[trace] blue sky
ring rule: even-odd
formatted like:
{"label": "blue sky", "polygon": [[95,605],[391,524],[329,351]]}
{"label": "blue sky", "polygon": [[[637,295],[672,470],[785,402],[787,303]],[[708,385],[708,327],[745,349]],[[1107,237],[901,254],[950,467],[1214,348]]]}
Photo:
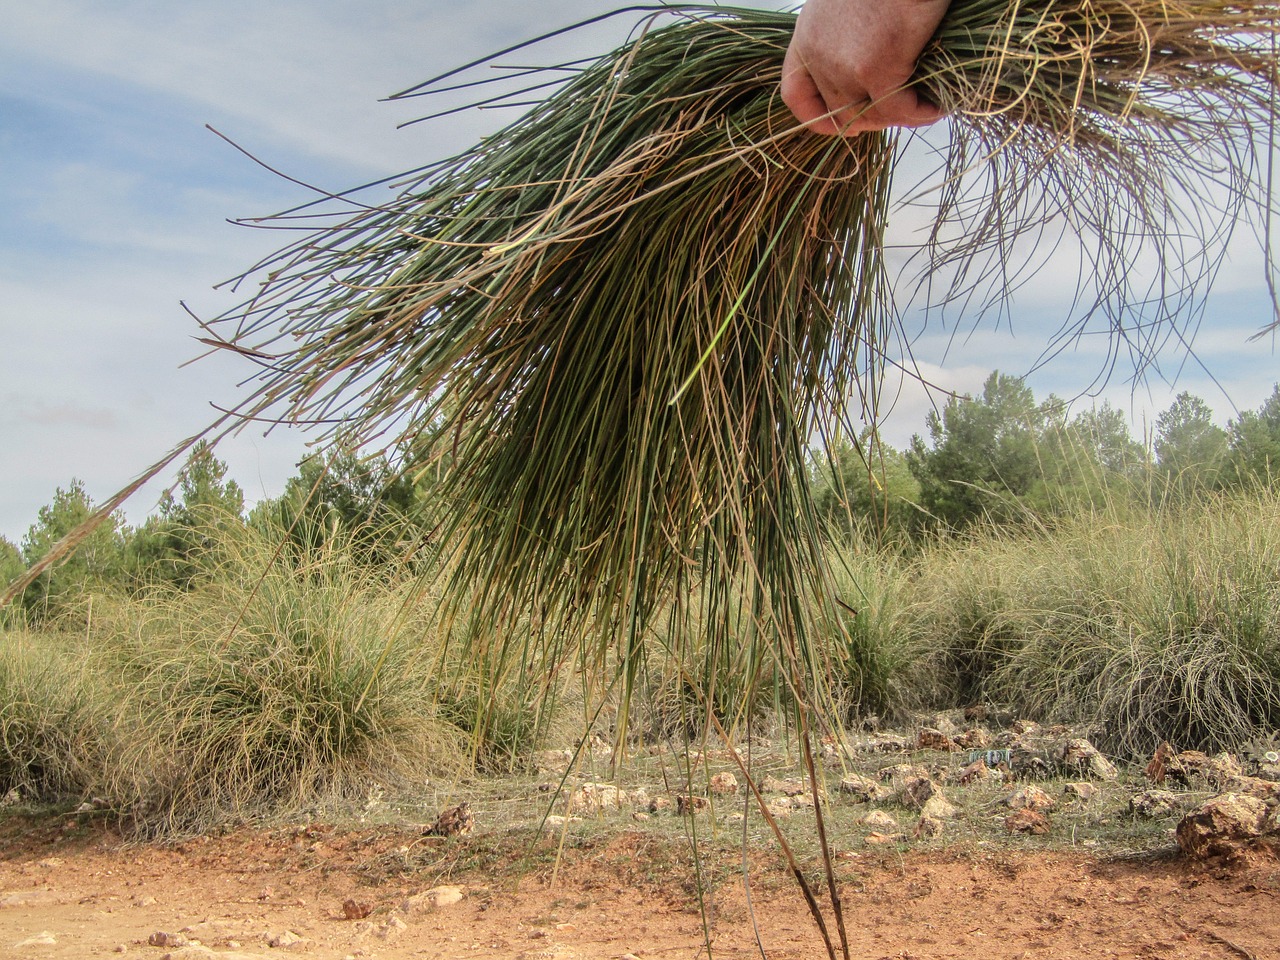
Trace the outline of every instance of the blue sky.
{"label": "blue sky", "polygon": [[[272,0],[192,0],[185,2],[43,0],[6,10],[0,35],[0,436],[0,534],[18,543],[56,488],[80,477],[97,500],[105,499],[164,453],[243,395],[236,384],[249,371],[225,358],[181,366],[200,352],[197,329],[179,302],[208,317],[232,305],[233,295],[211,289],[281,244],[280,236],[233,226],[226,220],[270,213],[307,198],[305,192],[255,165],[204,128],[209,123],[278,169],[327,189],[342,189],[454,153],[503,120],[501,113],[470,114],[398,130],[396,125],[425,111],[422,102],[378,103],[379,99],[459,63],[546,30],[617,6],[616,0],[473,0],[464,4],[425,0]],[[1277,378],[1273,343],[1248,340],[1271,316],[1255,244],[1234,246],[1195,343],[1200,365],[1173,350],[1136,390],[1123,361],[1101,395],[1132,415],[1137,433],[1183,389],[1203,396],[1222,419],[1262,403]],[[1005,320],[966,321],[957,329],[936,319],[911,331],[914,352],[928,378],[949,390],[976,390],[991,369],[1027,373],[1056,329],[1073,283],[1068,256],[1016,297]],[[219,448],[250,500],[277,494],[306,448],[304,435],[250,428]],[[1074,396],[1090,389],[1103,352],[1097,339],[1081,341],[1029,378],[1036,395]],[[921,428],[930,399],[918,385],[889,381],[885,395],[897,399],[882,427],[890,442],[901,444]],[[544,54],[557,60],[607,51],[626,31],[621,22],[583,32]],[[155,483],[135,497],[126,513],[136,523],[152,509],[162,487]]]}

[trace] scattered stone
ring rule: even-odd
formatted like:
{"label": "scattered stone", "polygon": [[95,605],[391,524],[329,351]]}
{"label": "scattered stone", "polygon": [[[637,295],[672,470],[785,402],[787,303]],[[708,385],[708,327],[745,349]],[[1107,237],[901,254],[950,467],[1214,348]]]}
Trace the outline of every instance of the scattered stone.
{"label": "scattered stone", "polygon": [[1042,730],[1041,726],[1034,721],[1023,719],[1015,719],[1010,726],[1011,732],[1020,737],[1033,736],[1039,735]]}
{"label": "scattered stone", "polygon": [[905,806],[918,810],[922,809],[926,802],[932,798],[941,795],[940,787],[929,778],[925,777],[913,777],[906,779],[898,793],[898,799]]}
{"label": "scattered stone", "polygon": [[760,784],[761,791],[765,793],[780,793],[786,796],[796,796],[804,793],[807,789],[804,783],[798,779],[781,779],[770,776],[766,776]]}
{"label": "scattered stone", "polygon": [[630,798],[626,791],[610,784],[598,783],[585,783],[572,793],[569,802],[569,815],[590,816],[600,815],[611,809],[619,809],[630,802]]}
{"label": "scattered stone", "polygon": [[1003,799],[1001,803],[1013,810],[1021,810],[1025,809],[1038,812],[1048,812],[1055,808],[1057,802],[1038,786],[1028,785],[1017,790]]}
{"label": "scattered stone", "polygon": [[1011,833],[1021,833],[1040,836],[1048,834],[1050,830],[1050,821],[1043,813],[1027,808],[1021,808],[1011,813],[1004,821],[1005,828]]}
{"label": "scattered stone", "polygon": [[678,815],[695,815],[709,808],[709,801],[706,797],[696,796],[676,795],[676,810]]}
{"label": "scattered stone", "polygon": [[412,916],[428,913],[451,906],[455,905],[463,900],[465,896],[465,887],[450,885],[444,885],[432,888],[424,892],[412,896],[403,901],[400,908],[404,914]]}
{"label": "scattered stone", "polygon": [[1056,746],[1053,751],[1054,758],[1060,765],[1069,769],[1087,770],[1094,778],[1109,781],[1118,780],[1119,773],[1114,764],[1102,755],[1089,740],[1081,738],[1071,738]]}
{"label": "scattered stone", "polygon": [[914,764],[903,763],[884,768],[879,771],[878,777],[881,782],[891,783],[899,789],[906,780],[918,778],[929,778],[929,773],[924,767]]}
{"label": "scattered stone", "polygon": [[769,813],[776,819],[783,819],[791,816],[796,807],[795,798],[783,796],[771,798],[766,802],[765,806]]}
{"label": "scattered stone", "polygon": [[62,895],[52,890],[32,890],[28,891],[16,891],[0,895],[0,909],[15,908],[27,908],[46,905],[54,905],[62,903],[64,899]]}
{"label": "scattered stone", "polygon": [[668,797],[659,796],[652,799],[649,804],[649,812],[652,814],[672,808],[672,800]]}
{"label": "scattered stone", "polygon": [[533,758],[535,767],[539,772],[555,772],[562,773],[572,761],[573,751],[566,749],[561,750],[547,750],[536,752]]}
{"label": "scattered stone", "polygon": [[915,746],[917,750],[934,750],[944,752],[954,752],[959,749],[951,738],[935,728],[924,728],[918,734]]}
{"label": "scattered stone", "polygon": [[180,934],[161,931],[156,931],[149,936],[147,941],[148,945],[155,947],[180,948],[187,944],[187,938]]}
{"label": "scattered stone", "polygon": [[293,950],[302,950],[310,945],[310,941],[289,930],[285,930],[279,934],[269,937],[267,943],[270,948]]}
{"label": "scattered stone", "polygon": [[927,814],[922,814],[913,831],[914,838],[918,840],[935,838],[941,835],[943,831],[943,821]]}
{"label": "scattered stone", "polygon": [[549,815],[544,819],[545,827],[551,830],[562,830],[568,823],[581,822],[581,818],[577,817],[567,817],[559,815]]}
{"label": "scattered stone", "polygon": [[1226,753],[1211,757],[1201,751],[1187,750],[1176,755],[1167,765],[1167,777],[1187,786],[1200,781],[1215,789],[1221,789],[1232,779],[1243,775],[1243,769],[1235,757]]}
{"label": "scattered stone", "polygon": [[892,753],[906,752],[908,748],[908,741],[903,737],[891,734],[879,734],[867,745],[868,749],[875,752]]}
{"label": "scattered stone", "polygon": [[408,929],[408,924],[398,917],[392,916],[377,928],[376,934],[380,939],[389,940],[393,940]]}
{"label": "scattered stone", "polygon": [[993,775],[985,760],[980,757],[962,769],[957,780],[962,785],[968,785],[972,783],[985,781]]}
{"label": "scattered stone", "polygon": [[838,791],[853,797],[859,802],[873,802],[884,798],[888,792],[873,780],[855,774],[844,777],[838,785]]}
{"label": "scattered stone", "polygon": [[899,843],[904,842],[907,838],[904,833],[885,834],[877,832],[869,833],[863,840],[868,845],[881,845]]}
{"label": "scattered stone", "polygon": [[592,735],[590,743],[586,745],[585,751],[590,758],[594,760],[607,760],[612,758],[614,751],[613,744],[599,734]]}
{"label": "scattered stone", "polygon": [[1257,797],[1231,793],[1213,798],[1182,819],[1175,830],[1180,849],[1189,856],[1200,859],[1212,857],[1236,857],[1264,836],[1280,831],[1274,810]]}
{"label": "scattered stone", "polygon": [[1242,775],[1228,778],[1223,787],[1229,792],[1247,795],[1272,803],[1280,802],[1280,783],[1255,777]]}
{"label": "scattered stone", "polygon": [[1176,753],[1168,741],[1164,741],[1157,748],[1151,760],[1147,765],[1144,772],[1147,779],[1158,786],[1163,784],[1166,779],[1170,762],[1174,759]]}
{"label": "scattered stone", "polygon": [[897,831],[899,827],[897,820],[890,814],[881,810],[873,810],[859,820],[859,824],[880,832]]}
{"label": "scattered stone", "polygon": [[983,704],[975,704],[965,708],[963,713],[965,721],[983,722],[989,717],[989,708]]}
{"label": "scattered stone", "polygon": [[824,736],[820,745],[820,754],[823,761],[830,766],[835,766],[851,756],[851,751],[846,743],[831,736]]}
{"label": "scattered stone", "polygon": [[342,903],[342,914],[344,918],[349,921],[361,920],[367,918],[373,911],[373,907],[371,904],[359,902],[349,898]]}
{"label": "scattered stone", "polygon": [[984,750],[990,747],[993,741],[989,732],[980,727],[973,727],[965,730],[955,737],[954,741],[957,747],[967,750]]}
{"label": "scattered stone", "polygon": [[1143,819],[1162,819],[1173,815],[1179,804],[1178,795],[1165,790],[1151,789],[1142,792],[1130,798],[1128,806],[1131,813],[1136,817]]}
{"label": "scattered stone", "polygon": [[1092,800],[1098,793],[1096,786],[1088,782],[1073,782],[1064,785],[1064,795],[1085,802]]}
{"label": "scattered stone", "polygon": [[423,836],[433,836],[448,837],[473,834],[475,823],[468,801],[455,806],[442,811],[435,822],[423,831]]}
{"label": "scattered stone", "polygon": [[722,772],[711,777],[709,783],[709,789],[712,794],[721,795],[729,795],[736,794],[740,788],[737,778],[730,772]]}
{"label": "scattered stone", "polygon": [[930,797],[921,808],[921,816],[940,821],[954,819],[958,814],[959,810],[939,793]]}
{"label": "scattered stone", "polygon": [[953,738],[960,732],[960,728],[951,715],[944,713],[938,713],[931,717],[924,726],[937,732],[949,739]]}
{"label": "scattered stone", "polygon": [[1113,781],[1120,780],[1120,771],[1116,770],[1116,765],[1101,754],[1094,754],[1089,760],[1089,771],[1098,780]]}
{"label": "scattered stone", "polygon": [[1009,750],[1008,768],[1014,775],[1022,778],[1041,779],[1047,779],[1052,773],[1051,765],[1044,753],[1016,746]]}
{"label": "scattered stone", "polygon": [[53,946],[57,945],[57,941],[54,935],[46,930],[42,932],[15,944],[15,949],[19,949],[40,946]]}

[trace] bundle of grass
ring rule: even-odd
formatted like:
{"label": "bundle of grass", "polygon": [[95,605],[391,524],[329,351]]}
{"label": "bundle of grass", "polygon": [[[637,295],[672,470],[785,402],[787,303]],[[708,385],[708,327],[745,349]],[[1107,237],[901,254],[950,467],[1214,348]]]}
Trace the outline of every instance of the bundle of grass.
{"label": "bundle of grass", "polygon": [[[626,48],[578,70],[523,118],[469,151],[410,178],[386,205],[294,210],[274,222],[317,229],[257,267],[263,285],[243,307],[209,325],[213,341],[261,364],[259,391],[236,414],[310,424],[350,445],[416,447],[415,457],[448,457],[445,494],[457,507],[441,539],[455,554],[455,596],[497,620],[535,609],[558,624],[603,627],[593,663],[619,647],[627,679],[656,603],[700,589],[713,631],[725,604],[742,603],[764,638],[798,639],[781,657],[805,662],[806,597],[826,594],[803,461],[806,440],[859,394],[873,406],[881,353],[896,323],[883,254],[895,144],[890,135],[824,140],[796,128],[776,93],[793,14],[691,5],[653,15]],[[1205,242],[1207,201],[1181,206],[1187,194],[1221,204],[1223,225],[1259,198],[1251,186],[1254,137],[1267,129],[1275,74],[1271,3],[957,0],[921,63],[918,82],[952,114],[952,143],[925,252],[953,298],[994,278],[997,295],[1008,289],[1015,240],[1059,218],[1086,237],[1092,302],[1144,356],[1189,296],[1200,290],[1221,249]],[[1143,251],[1154,256],[1159,298],[1131,288],[1130,267]],[[404,95],[445,90],[453,74]]]}

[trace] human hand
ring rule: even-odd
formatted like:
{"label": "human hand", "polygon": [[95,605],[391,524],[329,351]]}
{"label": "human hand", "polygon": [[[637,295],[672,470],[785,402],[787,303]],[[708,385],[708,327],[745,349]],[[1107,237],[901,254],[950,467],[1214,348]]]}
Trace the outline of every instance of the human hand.
{"label": "human hand", "polygon": [[950,0],[807,0],[799,15],[796,28],[784,62],[781,96],[799,120],[816,133],[847,136],[891,126],[919,127],[942,118],[942,110],[919,95],[915,89],[901,89],[913,73],[917,59],[944,16]]}

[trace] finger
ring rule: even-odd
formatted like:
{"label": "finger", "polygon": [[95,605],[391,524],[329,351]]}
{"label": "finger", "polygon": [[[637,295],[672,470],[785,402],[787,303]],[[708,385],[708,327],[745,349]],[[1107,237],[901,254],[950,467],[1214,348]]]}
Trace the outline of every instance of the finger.
{"label": "finger", "polygon": [[798,120],[815,133],[833,135],[839,132],[836,121],[830,116],[830,110],[816,83],[802,63],[789,51],[784,62],[781,90],[782,99]]}

